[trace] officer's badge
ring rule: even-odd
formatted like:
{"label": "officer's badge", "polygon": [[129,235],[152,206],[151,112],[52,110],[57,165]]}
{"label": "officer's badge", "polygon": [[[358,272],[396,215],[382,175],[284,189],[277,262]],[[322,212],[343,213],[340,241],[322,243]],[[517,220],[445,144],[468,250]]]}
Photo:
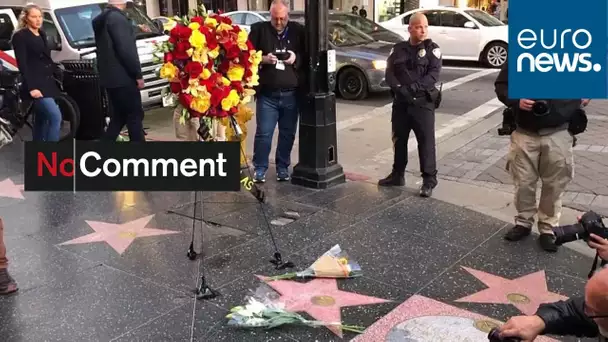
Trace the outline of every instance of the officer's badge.
{"label": "officer's badge", "polygon": [[426,53],[426,50],[424,49],[420,49],[418,53],[418,56],[421,58],[425,57]]}
{"label": "officer's badge", "polygon": [[442,58],[441,57],[441,52],[439,48],[436,48],[432,50],[433,55],[438,59]]}

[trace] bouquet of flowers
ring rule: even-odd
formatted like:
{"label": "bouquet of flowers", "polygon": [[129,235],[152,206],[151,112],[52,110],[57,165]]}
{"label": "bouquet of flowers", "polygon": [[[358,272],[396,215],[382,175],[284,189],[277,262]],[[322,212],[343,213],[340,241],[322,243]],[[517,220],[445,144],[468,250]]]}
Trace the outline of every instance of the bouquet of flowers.
{"label": "bouquet of flowers", "polygon": [[269,329],[288,324],[303,325],[312,327],[331,326],[335,326],[340,328],[345,331],[349,331],[357,333],[362,333],[365,327],[345,325],[340,322],[324,322],[313,320],[309,320],[298,314],[286,311],[282,307],[282,305],[268,302],[264,303],[251,296],[247,298],[248,304],[244,306],[238,306],[231,309],[231,313],[227,315],[228,320],[228,325],[237,327],[252,328],[262,328]]}
{"label": "bouquet of flowers", "polygon": [[222,140],[226,140],[226,128],[230,126],[229,116],[233,116],[240,125],[252,118],[251,110],[246,106],[251,100],[255,92],[252,88],[258,85],[258,68],[262,58],[262,51],[256,51],[248,38],[248,33],[232,23],[230,18],[217,14],[208,14],[202,5],[199,10],[194,11],[192,15],[181,18],[175,17],[177,24],[171,31],[167,41],[157,43],[154,53],[155,58],[162,59],[163,64],[159,71],[159,76],[170,81],[170,93],[164,95],[170,97],[181,109],[179,123],[184,124],[192,118],[202,118],[201,123],[211,128],[219,120],[223,127]]}
{"label": "bouquet of flowers", "polygon": [[309,267],[302,271],[289,273],[277,276],[269,277],[265,278],[265,281],[270,281],[286,279],[301,278],[313,278],[317,277],[322,278],[351,278],[361,276],[362,272],[360,265],[349,257],[346,252],[342,251],[339,245],[335,245],[318,259]]}

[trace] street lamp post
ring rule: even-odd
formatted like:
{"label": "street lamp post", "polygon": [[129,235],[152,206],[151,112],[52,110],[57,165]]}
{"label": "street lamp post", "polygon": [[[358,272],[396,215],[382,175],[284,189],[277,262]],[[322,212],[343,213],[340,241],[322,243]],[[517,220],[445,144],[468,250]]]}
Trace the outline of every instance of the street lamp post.
{"label": "street lamp post", "polygon": [[336,64],[335,57],[335,50],[328,50],[328,0],[306,0],[305,7],[305,20],[308,63],[307,83],[308,87],[305,104],[302,108],[299,129],[299,161],[294,168],[292,176],[292,183],[310,188],[323,189],[345,182],[345,177],[342,166],[338,162],[336,115],[336,100],[334,92]]}

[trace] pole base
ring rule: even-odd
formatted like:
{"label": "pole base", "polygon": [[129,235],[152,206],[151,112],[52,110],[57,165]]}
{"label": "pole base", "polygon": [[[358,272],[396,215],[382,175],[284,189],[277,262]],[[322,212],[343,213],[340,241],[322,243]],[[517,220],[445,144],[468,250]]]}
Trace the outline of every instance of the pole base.
{"label": "pole base", "polygon": [[298,163],[294,168],[291,178],[292,178],[292,184],[315,189],[326,189],[336,185],[344,183],[346,179],[342,166],[339,163],[325,168],[318,168],[308,167]]}

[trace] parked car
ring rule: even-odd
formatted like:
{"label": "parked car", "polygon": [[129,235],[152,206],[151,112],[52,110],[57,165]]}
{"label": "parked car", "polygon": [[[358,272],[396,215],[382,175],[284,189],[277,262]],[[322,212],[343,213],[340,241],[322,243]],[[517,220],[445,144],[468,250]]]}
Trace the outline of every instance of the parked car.
{"label": "parked car", "polygon": [[234,11],[222,14],[232,19],[233,24],[237,25],[241,28],[250,33],[250,26],[257,22],[270,20],[270,11]]}
{"label": "parked car", "polygon": [[154,20],[158,20],[163,25],[163,29],[166,33],[166,31],[171,31],[177,24],[177,22],[171,18],[166,17],[162,16],[158,16],[160,17],[151,18]]}
{"label": "parked car", "polygon": [[[390,89],[385,80],[386,62],[394,44],[376,40],[369,35],[345,23],[331,20],[328,27],[328,36],[329,48],[336,51],[336,92],[347,100],[358,100],[365,99],[370,92],[377,92],[386,91]],[[303,23],[303,17],[299,22]]]}
{"label": "parked car", "polygon": [[[356,15],[350,13],[334,11],[329,11],[329,21],[336,21],[348,24],[365,33],[371,36],[376,40],[380,41],[384,41],[395,44],[405,40],[404,36],[395,32],[389,30],[369,19]],[[303,22],[305,17],[305,11],[292,11],[289,15],[291,20]]]}
{"label": "parked car", "polygon": [[[370,20],[350,13],[330,11],[328,20],[342,22],[350,25],[371,36],[376,40],[389,42],[394,44],[405,40],[403,35],[393,32]],[[233,23],[249,32],[250,26],[259,21],[270,21],[270,11],[236,11],[223,14],[232,19]],[[304,23],[305,11],[292,11],[289,15],[291,20]]]}
{"label": "parked car", "polygon": [[421,12],[425,14],[429,22],[428,36],[440,46],[444,59],[449,60],[476,61],[493,68],[499,68],[507,61],[508,41],[508,26],[496,18],[480,10],[469,8],[441,7],[432,7],[413,10],[400,15],[381,23],[384,27],[395,32],[407,33],[410,16],[416,13]]}

